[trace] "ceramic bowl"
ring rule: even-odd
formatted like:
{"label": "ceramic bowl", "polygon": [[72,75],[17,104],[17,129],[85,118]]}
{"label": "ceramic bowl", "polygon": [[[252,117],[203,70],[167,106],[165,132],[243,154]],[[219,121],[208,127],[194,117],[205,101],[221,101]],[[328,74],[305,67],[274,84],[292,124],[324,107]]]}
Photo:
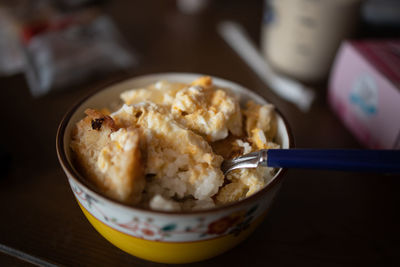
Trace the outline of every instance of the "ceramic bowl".
{"label": "ceramic bowl", "polygon": [[[106,87],[81,101],[66,114],[59,127],[57,135],[57,149],[58,157],[78,204],[89,221],[100,234],[114,245],[128,253],[143,259],[164,263],[185,263],[198,261],[213,257],[230,249],[245,239],[260,223],[267,213],[282,181],[284,170],[280,169],[272,180],[264,189],[241,201],[228,205],[207,210],[187,212],[171,212],[155,211],[124,205],[103,195],[83,178],[75,168],[71,159],[70,142],[71,132],[76,122],[83,118],[85,108],[105,108],[118,101],[120,93],[129,89],[142,87],[160,80],[165,80],[188,83],[203,75],[197,74],[167,73],[142,76],[129,79],[119,83]],[[264,99],[238,84],[213,76],[214,83],[220,87],[229,88],[238,95],[243,102],[250,99],[262,104],[267,103]],[[278,141],[284,149],[292,146],[292,141],[287,123],[278,110]]]}

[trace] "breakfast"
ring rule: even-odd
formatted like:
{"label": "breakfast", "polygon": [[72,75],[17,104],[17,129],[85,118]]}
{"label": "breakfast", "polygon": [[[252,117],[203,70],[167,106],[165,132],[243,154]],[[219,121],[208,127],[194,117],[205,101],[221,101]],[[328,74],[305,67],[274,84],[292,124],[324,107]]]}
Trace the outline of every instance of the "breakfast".
{"label": "breakfast", "polygon": [[72,132],[71,148],[76,165],[85,178],[106,196],[129,205],[157,210],[174,211],[198,210],[211,208],[241,200],[259,191],[271,181],[275,173],[275,169],[263,167],[235,170],[225,176],[220,168],[224,159],[228,159],[262,149],[279,148],[276,142],[277,124],[274,108],[271,104],[262,105],[249,101],[242,107],[238,98],[229,90],[214,85],[210,77],[206,76],[198,79],[189,84],[165,81],[160,81],[143,88],[136,88],[123,92],[120,96],[123,102],[116,111],[87,109],[85,118],[78,122]]}

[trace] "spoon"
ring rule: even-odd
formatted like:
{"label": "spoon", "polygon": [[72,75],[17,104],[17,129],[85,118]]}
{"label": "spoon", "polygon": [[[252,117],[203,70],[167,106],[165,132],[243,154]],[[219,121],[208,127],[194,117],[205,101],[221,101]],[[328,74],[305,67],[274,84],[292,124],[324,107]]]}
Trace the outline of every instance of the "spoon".
{"label": "spoon", "polygon": [[387,173],[400,173],[400,150],[368,150],[346,149],[267,149],[254,152],[230,160],[226,160],[221,164],[221,169],[225,175],[234,169],[249,168],[255,168],[259,166],[283,168],[323,169],[332,170],[355,171],[363,171]]}

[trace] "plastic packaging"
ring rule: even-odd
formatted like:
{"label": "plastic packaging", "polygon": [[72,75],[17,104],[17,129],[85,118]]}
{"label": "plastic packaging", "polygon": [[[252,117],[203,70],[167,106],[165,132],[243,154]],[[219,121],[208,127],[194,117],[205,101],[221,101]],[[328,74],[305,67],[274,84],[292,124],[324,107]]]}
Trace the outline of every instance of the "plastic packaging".
{"label": "plastic packaging", "polygon": [[119,32],[112,21],[107,16],[103,15],[94,18],[81,20],[74,17],[68,17],[33,27],[25,29],[24,35],[25,39],[25,52],[26,60],[25,73],[32,95],[37,96],[43,95],[54,89],[65,88],[83,81],[92,76],[127,68],[134,66],[137,62],[137,58],[125,44]]}

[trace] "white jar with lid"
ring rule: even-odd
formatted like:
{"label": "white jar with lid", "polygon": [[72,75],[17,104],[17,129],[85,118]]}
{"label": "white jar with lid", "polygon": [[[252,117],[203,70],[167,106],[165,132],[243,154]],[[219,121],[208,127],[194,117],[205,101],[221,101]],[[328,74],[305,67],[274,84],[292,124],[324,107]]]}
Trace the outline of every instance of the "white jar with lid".
{"label": "white jar with lid", "polygon": [[262,29],[261,45],[264,55],[271,65],[279,71],[299,80],[307,82],[318,82],[327,77],[336,52],[342,40],[349,37],[353,32],[358,21],[360,6],[363,0],[265,0],[266,8],[264,22]]}

